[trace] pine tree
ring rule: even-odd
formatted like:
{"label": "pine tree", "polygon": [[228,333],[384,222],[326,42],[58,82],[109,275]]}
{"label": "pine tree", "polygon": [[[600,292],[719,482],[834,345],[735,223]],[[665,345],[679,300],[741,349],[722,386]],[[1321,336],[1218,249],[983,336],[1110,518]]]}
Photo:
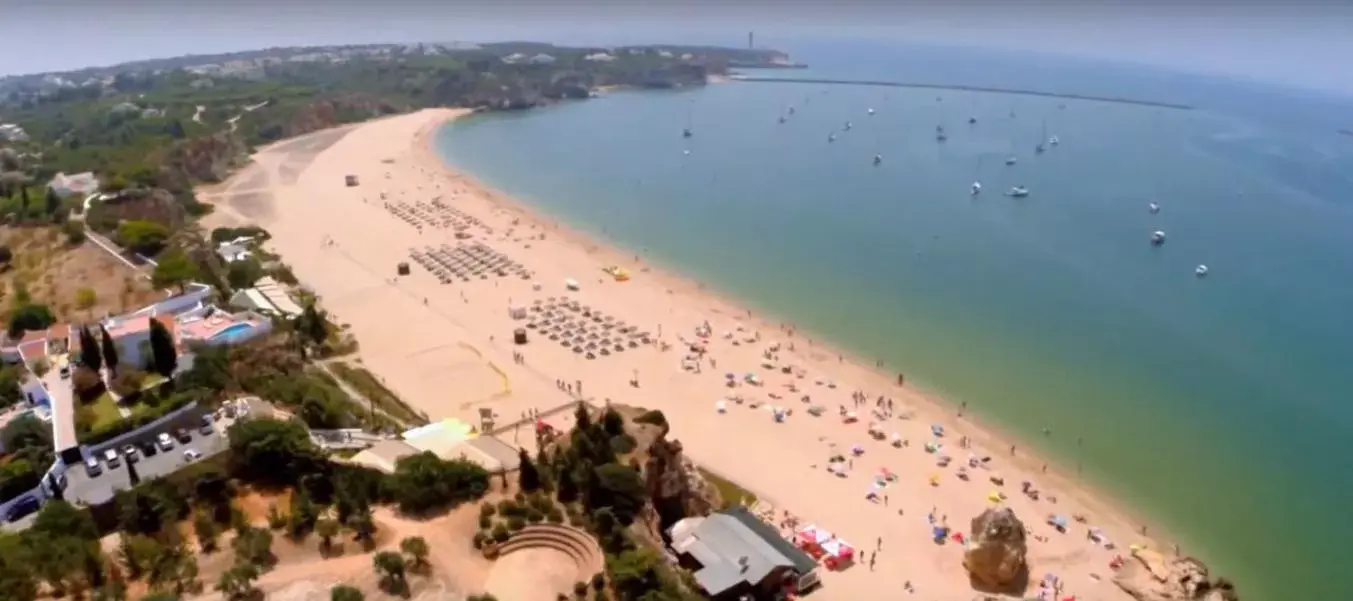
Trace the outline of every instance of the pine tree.
{"label": "pine tree", "polygon": [[165,326],[157,320],[150,318],[149,340],[153,363],[155,372],[167,378],[172,376],[177,368],[177,351],[171,334]]}
{"label": "pine tree", "polygon": [[116,373],[119,361],[118,359],[117,350],[112,338],[104,327],[100,324],[101,345],[103,361],[110,372]]}
{"label": "pine tree", "polygon": [[96,372],[100,371],[103,366],[103,361],[98,342],[86,326],[81,326],[79,335],[80,347],[80,361],[86,367]]}
{"label": "pine tree", "polygon": [[521,490],[527,492],[533,492],[537,490],[541,487],[541,480],[540,473],[528,454],[524,449],[519,449],[519,485]]}

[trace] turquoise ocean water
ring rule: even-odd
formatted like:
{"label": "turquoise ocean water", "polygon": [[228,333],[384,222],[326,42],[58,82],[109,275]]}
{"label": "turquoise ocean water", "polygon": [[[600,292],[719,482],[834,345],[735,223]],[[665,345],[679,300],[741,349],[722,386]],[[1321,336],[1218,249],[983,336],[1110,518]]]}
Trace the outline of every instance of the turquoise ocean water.
{"label": "turquoise ocean water", "polygon": [[[631,92],[524,113],[480,116],[448,126],[438,143],[446,160],[574,227],[605,237],[868,357],[877,357],[1053,455],[1164,528],[1240,585],[1247,600],[1353,599],[1353,589],[1336,571],[1353,563],[1344,543],[1353,534],[1353,196],[1353,139],[1333,133],[1353,102],[1221,80],[1034,56],[807,42],[787,50],[813,68],[781,75],[906,80],[1118,95],[1198,105],[1191,111],[987,93],[795,84],[730,84],[673,92]],[[1062,143],[1039,157],[1033,152],[1045,125]],[[1017,183],[1033,190],[1027,199],[1000,194]],[[1159,249],[1147,243],[1156,228],[1170,236]],[[938,123],[950,133],[944,145],[932,137]],[[1194,278],[1199,263],[1210,265],[1210,277]],[[984,183],[983,195],[967,194],[973,180]],[[790,105],[797,110],[784,125],[776,122]],[[1163,206],[1156,216],[1146,210],[1152,198]],[[689,119],[696,136],[679,136]]]}

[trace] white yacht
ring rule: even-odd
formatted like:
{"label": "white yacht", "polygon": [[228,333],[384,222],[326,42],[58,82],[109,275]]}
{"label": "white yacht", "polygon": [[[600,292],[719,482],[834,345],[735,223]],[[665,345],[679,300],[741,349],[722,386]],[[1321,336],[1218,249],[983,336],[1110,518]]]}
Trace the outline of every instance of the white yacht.
{"label": "white yacht", "polygon": [[1160,205],[1155,202],[1150,202],[1148,206],[1148,210],[1150,214],[1156,214],[1160,212]]}
{"label": "white yacht", "polygon": [[1007,192],[1007,196],[1018,198],[1027,197],[1029,193],[1028,189],[1023,186],[1014,186]]}
{"label": "white yacht", "polygon": [[1200,264],[1195,270],[1195,275],[1200,278],[1207,276],[1209,270],[1206,264]]}
{"label": "white yacht", "polygon": [[1152,233],[1151,240],[1152,245],[1161,245],[1165,242],[1166,238],[1166,233],[1160,230],[1158,230]]}
{"label": "white yacht", "polygon": [[982,188],[981,182],[974,182],[971,186],[970,195],[975,196],[980,195]]}
{"label": "white yacht", "polygon": [[873,108],[869,108],[868,110],[867,108],[867,114],[872,116],[873,115],[875,114],[875,110]]}
{"label": "white yacht", "polygon": [[1060,143],[1058,136],[1054,135],[1048,139],[1048,144],[1051,146],[1058,146]]}

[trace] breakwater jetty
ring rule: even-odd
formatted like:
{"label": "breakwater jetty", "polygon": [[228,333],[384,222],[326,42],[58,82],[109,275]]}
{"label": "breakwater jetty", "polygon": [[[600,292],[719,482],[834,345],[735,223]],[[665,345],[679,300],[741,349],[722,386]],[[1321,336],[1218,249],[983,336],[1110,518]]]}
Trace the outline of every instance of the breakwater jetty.
{"label": "breakwater jetty", "polygon": [[733,75],[729,79],[739,82],[815,84],[871,86],[998,93],[1125,104],[1184,110],[1193,110],[1192,105],[1117,97],[1111,97],[1007,88],[945,84],[916,83],[891,81],[813,78],[773,77],[764,77],[740,75]]}

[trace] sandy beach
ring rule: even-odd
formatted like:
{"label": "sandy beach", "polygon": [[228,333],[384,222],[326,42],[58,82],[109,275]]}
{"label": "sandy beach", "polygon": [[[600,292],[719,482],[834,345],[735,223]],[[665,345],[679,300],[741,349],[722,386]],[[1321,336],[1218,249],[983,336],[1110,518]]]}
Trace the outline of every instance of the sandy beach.
{"label": "sandy beach", "polygon": [[[844,354],[775,319],[753,313],[636,255],[587,238],[445,166],[430,148],[439,126],[467,111],[428,110],[311,134],[261,149],[252,165],[200,196],[218,207],[205,226],[258,224],[273,234],[269,246],[360,341],[360,360],[406,400],[435,419],[450,416],[477,423],[479,409],[490,408],[505,421],[566,403],[576,396],[663,410],[691,459],[752,491],[781,517],[786,513],[835,533],[873,558],[840,572],[825,573],[817,599],[907,598],[968,600],[975,595],[962,564],[962,544],[931,541],[931,519],[966,535],[970,519],[994,504],[988,497],[998,492],[1030,529],[1031,597],[1044,574],[1056,574],[1064,584],[1063,596],[1099,600],[1131,598],[1111,583],[1110,560],[1135,544],[1168,549],[1143,537],[1138,520],[1075,481],[1075,467],[1061,471],[953,406],[897,381],[906,366],[888,366]],[[548,339],[548,326],[527,328],[528,344],[513,344],[514,329],[544,321],[545,307],[565,297],[648,336],[612,333],[623,350],[575,349]],[[444,283],[410,258],[410,250],[479,243],[530,273]],[[872,501],[865,498],[883,470],[897,476]],[[1098,527],[1118,548],[1108,549],[1087,539],[1088,527]],[[847,456],[843,476],[827,472],[829,456]],[[1046,523],[1052,513],[1069,518],[1065,534]],[[395,216],[397,210],[431,216],[435,224]],[[614,265],[628,272],[629,281],[619,281],[603,270]],[[465,223],[468,238],[458,239],[445,223]],[[689,361],[691,343],[701,342],[706,350],[698,361]],[[409,262],[410,276],[397,276],[396,265]],[[1024,482],[1033,483],[1038,499],[1021,491]],[[523,320],[508,314],[514,305],[527,311]],[[771,407],[792,411],[777,422]],[[946,468],[936,465],[941,454],[953,458]],[[966,480],[957,475],[975,457]],[[843,410],[855,413],[852,424],[840,417]],[[943,445],[933,454],[924,448],[928,442]],[[884,439],[869,436],[871,423]],[[350,174],[360,185],[344,185]],[[707,323],[709,337],[696,334]]]}

